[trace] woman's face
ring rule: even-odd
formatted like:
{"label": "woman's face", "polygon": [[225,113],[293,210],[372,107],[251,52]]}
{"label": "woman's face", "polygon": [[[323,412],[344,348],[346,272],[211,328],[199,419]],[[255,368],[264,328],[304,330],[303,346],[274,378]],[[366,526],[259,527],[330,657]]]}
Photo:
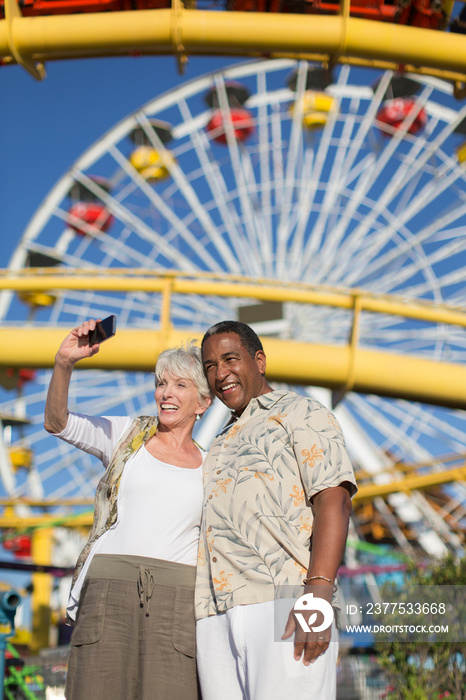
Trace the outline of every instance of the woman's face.
{"label": "woman's face", "polygon": [[191,379],[181,377],[165,372],[156,385],[155,396],[158,412],[159,422],[168,427],[172,427],[194,423],[197,414],[202,415],[209,404],[200,400],[197,388]]}

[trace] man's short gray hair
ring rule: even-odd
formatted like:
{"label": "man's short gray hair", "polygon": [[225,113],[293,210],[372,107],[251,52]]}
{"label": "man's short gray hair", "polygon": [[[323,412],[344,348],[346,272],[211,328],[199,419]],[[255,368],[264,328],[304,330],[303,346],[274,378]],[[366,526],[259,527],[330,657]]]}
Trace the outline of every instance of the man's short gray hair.
{"label": "man's short gray hair", "polygon": [[161,380],[165,372],[183,378],[191,379],[194,383],[198,391],[199,397],[203,400],[213,397],[203,370],[200,348],[195,345],[197,339],[191,339],[187,341],[186,346],[182,346],[165,350],[160,354],[155,369],[156,383]]}

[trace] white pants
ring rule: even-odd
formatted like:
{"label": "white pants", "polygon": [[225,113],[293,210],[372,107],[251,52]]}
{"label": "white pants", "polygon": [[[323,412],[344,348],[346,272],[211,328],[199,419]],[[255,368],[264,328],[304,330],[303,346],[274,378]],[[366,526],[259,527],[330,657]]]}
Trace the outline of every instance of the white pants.
{"label": "white pants", "polygon": [[[332,629],[332,640],[326,652],[308,667],[293,658],[293,640],[278,641],[284,630],[286,619],[293,602],[284,609],[286,614],[277,623],[277,600],[264,603],[236,606],[225,613],[200,620],[197,624],[197,662],[203,700],[289,700],[293,698],[304,700],[334,700],[336,696],[336,668],[338,653],[338,633],[334,623]],[[277,630],[274,635],[274,618]]]}

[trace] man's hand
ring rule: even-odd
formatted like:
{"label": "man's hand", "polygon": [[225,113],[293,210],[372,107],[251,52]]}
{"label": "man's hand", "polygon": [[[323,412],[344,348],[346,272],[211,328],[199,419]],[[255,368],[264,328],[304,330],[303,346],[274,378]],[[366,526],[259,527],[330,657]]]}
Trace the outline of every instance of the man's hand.
{"label": "man's hand", "polygon": [[[323,613],[315,609],[308,612],[300,610],[299,613],[304,621],[304,623],[311,631],[307,632],[303,630],[299,621],[296,616],[297,612],[294,609],[290,611],[284,633],[282,637],[283,640],[288,639],[294,634],[294,657],[298,662],[301,658],[304,665],[309,665],[326,652],[330,644],[332,626],[331,624],[324,630],[314,632],[312,628],[316,628],[320,627],[323,621]],[[331,604],[333,590],[333,586],[329,585],[308,585],[303,589],[303,593],[312,593],[314,597],[322,599]]]}

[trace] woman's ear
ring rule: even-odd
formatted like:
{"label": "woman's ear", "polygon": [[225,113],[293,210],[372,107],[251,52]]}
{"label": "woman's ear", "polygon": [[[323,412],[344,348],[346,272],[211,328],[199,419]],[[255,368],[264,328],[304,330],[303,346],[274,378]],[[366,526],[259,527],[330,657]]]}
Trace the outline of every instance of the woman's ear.
{"label": "woman's ear", "polygon": [[200,411],[196,411],[197,415],[202,416],[206,412],[210,405],[211,405],[212,401],[211,397],[207,397],[202,399],[202,402],[201,406],[202,410]]}

